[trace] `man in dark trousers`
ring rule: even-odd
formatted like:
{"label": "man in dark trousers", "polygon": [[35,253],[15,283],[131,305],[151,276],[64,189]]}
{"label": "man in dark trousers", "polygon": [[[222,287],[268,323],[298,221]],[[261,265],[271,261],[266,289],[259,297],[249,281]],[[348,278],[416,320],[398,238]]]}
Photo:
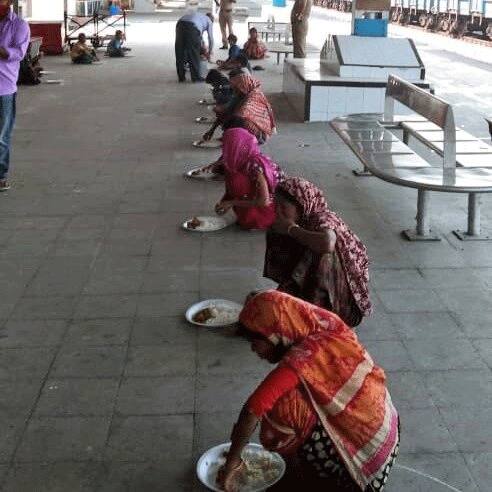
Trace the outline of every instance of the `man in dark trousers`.
{"label": "man in dark trousers", "polygon": [[202,44],[202,35],[206,31],[208,35],[208,51],[210,56],[212,53],[214,43],[213,34],[213,16],[210,14],[204,14],[197,12],[193,12],[187,14],[180,18],[176,26],[175,52],[176,60],[176,65],[179,82],[185,82],[185,63],[189,62],[192,82],[200,82],[205,80],[200,75],[200,52]]}
{"label": "man in dark trousers", "polygon": [[17,82],[19,74],[20,64],[26,53],[30,39],[30,32],[28,24],[17,16],[11,9],[13,0],[0,0],[0,192],[7,191],[10,187],[6,177],[9,171],[11,139],[16,113],[16,104]]}

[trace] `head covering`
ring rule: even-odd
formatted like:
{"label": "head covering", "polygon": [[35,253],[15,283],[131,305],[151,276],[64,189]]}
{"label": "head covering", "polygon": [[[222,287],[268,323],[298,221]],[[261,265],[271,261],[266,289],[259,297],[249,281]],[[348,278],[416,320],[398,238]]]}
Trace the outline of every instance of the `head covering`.
{"label": "head covering", "polygon": [[302,178],[288,178],[281,182],[278,189],[293,197],[301,210],[301,217],[298,224],[307,230],[316,231],[331,229],[337,234],[336,249],[354,300],[363,316],[369,315],[372,311],[372,306],[369,296],[369,262],[366,249],[363,243],[335,213],[329,209],[322,191],[312,183]]}
{"label": "head covering", "polygon": [[222,146],[223,150],[222,157],[226,174],[242,173],[254,178],[259,171],[264,175],[268,183],[271,193],[275,190],[281,174],[279,167],[268,157],[260,152],[256,137],[247,130],[243,128],[230,128],[225,131],[222,138]]}
{"label": "head covering", "polygon": [[206,83],[212,85],[214,89],[221,87],[226,87],[230,86],[229,79],[218,70],[216,69],[210,69],[206,77]]}
{"label": "head covering", "polygon": [[272,135],[275,129],[276,124],[272,108],[266,97],[260,89],[261,85],[260,81],[254,78],[248,73],[242,73],[235,76],[230,79],[231,86],[237,90],[243,97],[243,99],[239,106],[234,111],[235,115],[242,117],[256,127],[268,137]]}
{"label": "head covering", "polygon": [[280,362],[295,371],[302,383],[321,422],[353,478],[363,491],[391,459],[391,455],[398,442],[398,416],[386,387],[384,371],[375,364],[352,330],[335,314],[284,293],[270,290],[255,295],[247,302],[240,315],[240,321],[248,330],[263,335],[274,344],[291,348]]}

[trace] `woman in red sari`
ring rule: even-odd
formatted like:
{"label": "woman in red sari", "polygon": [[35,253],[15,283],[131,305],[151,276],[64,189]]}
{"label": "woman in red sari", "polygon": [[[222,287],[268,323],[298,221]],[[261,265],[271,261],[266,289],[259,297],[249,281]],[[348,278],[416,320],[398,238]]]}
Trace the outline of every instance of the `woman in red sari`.
{"label": "woman in red sari", "polygon": [[245,229],[268,229],[275,219],[275,208],[273,200],[273,194],[281,176],[281,172],[278,166],[268,157],[260,152],[256,137],[244,128],[230,128],[224,132],[222,142],[222,159],[226,190],[224,195],[216,207],[216,211],[220,216],[232,208],[236,214],[238,224]]}
{"label": "woman in red sari", "polygon": [[280,453],[288,463],[287,477],[283,484],[278,483],[278,490],[318,490],[379,492],[383,490],[399,447],[399,419],[386,386],[385,372],[375,364],[352,330],[335,314],[284,293],[270,290],[256,295],[248,300],[240,316],[240,321],[258,356],[278,365],[265,379],[245,403],[231,436],[232,444],[225,463],[218,475],[218,483],[226,492],[234,491],[244,469],[241,454],[257,425],[261,421],[260,441],[266,449]]}
{"label": "woman in red sari", "polygon": [[329,209],[322,192],[313,184],[301,178],[288,178],[278,185],[275,196],[277,219],[267,234],[267,246],[265,258],[264,276],[278,283],[278,289],[334,312],[348,325],[352,327],[357,326],[372,310],[368,289],[369,279],[368,268],[369,262],[366,249],[361,241],[336,214]]}
{"label": "woman in red sari", "polygon": [[252,27],[249,31],[249,38],[242,48],[247,57],[252,60],[257,60],[264,59],[266,55],[267,51],[267,47],[258,37],[258,33],[256,28]]}

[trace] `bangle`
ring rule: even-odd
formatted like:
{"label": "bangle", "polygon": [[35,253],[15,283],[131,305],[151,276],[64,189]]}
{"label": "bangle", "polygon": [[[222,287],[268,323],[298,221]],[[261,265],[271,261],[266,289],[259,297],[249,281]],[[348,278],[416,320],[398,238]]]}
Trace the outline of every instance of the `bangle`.
{"label": "bangle", "polygon": [[287,231],[287,235],[291,236],[291,230],[294,228],[300,228],[300,226],[298,224],[294,223],[295,224],[291,224],[288,228]]}

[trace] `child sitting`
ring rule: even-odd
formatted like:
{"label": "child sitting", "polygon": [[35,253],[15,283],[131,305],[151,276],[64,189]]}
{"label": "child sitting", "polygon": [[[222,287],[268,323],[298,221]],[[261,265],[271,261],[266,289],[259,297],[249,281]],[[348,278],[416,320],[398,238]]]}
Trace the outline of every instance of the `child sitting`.
{"label": "child sitting", "polygon": [[264,59],[266,55],[267,51],[266,45],[258,38],[258,34],[257,29],[253,27],[250,29],[249,34],[250,36],[248,40],[244,45],[243,50],[246,55],[249,59],[256,60]]}
{"label": "child sitting", "polygon": [[243,54],[242,51],[237,44],[238,38],[233,34],[228,35],[228,41],[230,46],[229,51],[229,55],[228,59],[224,61],[220,60],[217,61],[217,64],[220,70],[230,70],[241,67],[239,61],[238,63],[238,58]]}
{"label": "child sitting", "polygon": [[126,52],[132,50],[129,48],[123,47],[123,43],[124,43],[126,39],[125,34],[121,30],[117,30],[112,40],[108,43],[106,54],[110,57],[124,57]]}

